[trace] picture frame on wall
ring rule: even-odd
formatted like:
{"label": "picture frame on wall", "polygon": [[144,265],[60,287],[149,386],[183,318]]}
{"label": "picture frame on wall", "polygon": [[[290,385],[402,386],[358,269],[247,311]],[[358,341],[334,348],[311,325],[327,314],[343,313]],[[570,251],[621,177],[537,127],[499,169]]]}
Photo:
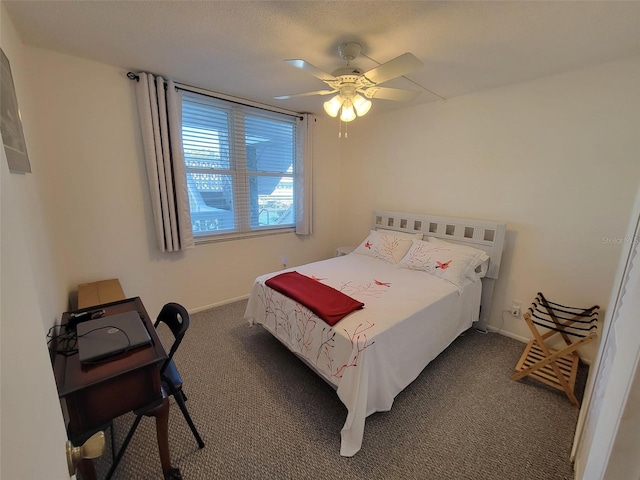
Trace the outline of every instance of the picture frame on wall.
{"label": "picture frame on wall", "polygon": [[0,63],[0,129],[10,172],[15,173],[31,173],[31,168],[25,141],[20,113],[11,71],[9,61],[4,52],[0,49],[1,58]]}

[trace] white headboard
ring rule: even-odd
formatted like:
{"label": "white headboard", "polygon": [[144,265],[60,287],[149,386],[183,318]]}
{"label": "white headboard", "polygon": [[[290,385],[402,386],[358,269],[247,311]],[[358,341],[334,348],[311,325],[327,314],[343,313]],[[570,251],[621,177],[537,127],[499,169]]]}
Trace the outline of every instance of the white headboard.
{"label": "white headboard", "polygon": [[374,210],[372,220],[372,229],[384,229],[410,233],[421,233],[426,237],[434,237],[484,250],[490,257],[488,272],[483,280],[482,307],[480,317],[486,327],[490,310],[494,281],[498,278],[507,225],[489,221],[428,215],[424,214],[406,213],[378,210]]}
{"label": "white headboard", "polygon": [[468,245],[485,251],[491,257],[486,277],[496,279],[498,277],[506,230],[506,225],[494,222],[451,217],[444,217],[421,214],[405,213],[377,210],[373,212],[372,229],[386,229],[409,233],[421,233],[425,236],[435,237],[456,243]]}

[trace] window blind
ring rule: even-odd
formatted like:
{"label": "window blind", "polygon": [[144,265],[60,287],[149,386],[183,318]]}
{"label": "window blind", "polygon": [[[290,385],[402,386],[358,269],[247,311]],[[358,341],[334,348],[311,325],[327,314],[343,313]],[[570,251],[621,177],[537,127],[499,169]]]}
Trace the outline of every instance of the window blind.
{"label": "window blind", "polygon": [[195,238],[202,238],[256,232],[275,229],[292,228],[296,225],[296,174],[298,162],[302,162],[296,147],[299,118],[190,92],[182,92],[182,137],[193,231]]}

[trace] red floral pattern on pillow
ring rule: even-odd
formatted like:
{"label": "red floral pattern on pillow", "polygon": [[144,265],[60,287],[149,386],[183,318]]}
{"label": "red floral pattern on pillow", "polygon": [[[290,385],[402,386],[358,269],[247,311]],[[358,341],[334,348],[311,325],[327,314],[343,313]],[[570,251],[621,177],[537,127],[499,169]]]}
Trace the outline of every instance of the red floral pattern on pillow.
{"label": "red floral pattern on pillow", "polygon": [[423,271],[443,279],[457,286],[459,290],[462,288],[464,280],[467,274],[490,257],[483,251],[469,248],[463,249],[459,248],[455,245],[444,243],[431,243],[415,240],[409,250],[398,266],[404,268]]}
{"label": "red floral pattern on pillow", "polygon": [[381,232],[372,230],[367,238],[355,249],[353,253],[375,257],[396,265],[404,256],[411,247],[412,243],[412,239],[405,236],[397,235],[390,231]]}

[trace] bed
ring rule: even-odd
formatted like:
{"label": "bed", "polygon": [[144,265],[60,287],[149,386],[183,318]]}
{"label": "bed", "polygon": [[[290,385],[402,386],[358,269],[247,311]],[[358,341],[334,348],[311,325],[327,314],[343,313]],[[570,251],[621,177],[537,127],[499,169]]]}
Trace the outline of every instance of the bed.
{"label": "bed", "polygon": [[[370,235],[350,254],[260,276],[255,280],[244,317],[252,325],[260,325],[279,340],[334,388],[348,412],[341,434],[340,455],[354,456],[361,449],[366,417],[374,412],[390,410],[396,395],[411,383],[429,363],[476,321],[485,326],[490,310],[493,285],[498,275],[506,225],[493,222],[384,211],[374,211]],[[328,286],[364,304],[364,308],[357,308],[333,325],[329,324],[310,309],[266,284],[291,270],[304,275],[307,281]],[[468,268],[462,275],[448,264],[443,257],[427,273],[421,248],[431,253],[469,250],[480,251],[471,272]],[[390,239],[394,239],[394,248],[401,244],[402,248],[383,251],[383,246],[389,247]],[[454,282],[444,276],[458,274]],[[376,255],[370,252],[380,245]]]}

